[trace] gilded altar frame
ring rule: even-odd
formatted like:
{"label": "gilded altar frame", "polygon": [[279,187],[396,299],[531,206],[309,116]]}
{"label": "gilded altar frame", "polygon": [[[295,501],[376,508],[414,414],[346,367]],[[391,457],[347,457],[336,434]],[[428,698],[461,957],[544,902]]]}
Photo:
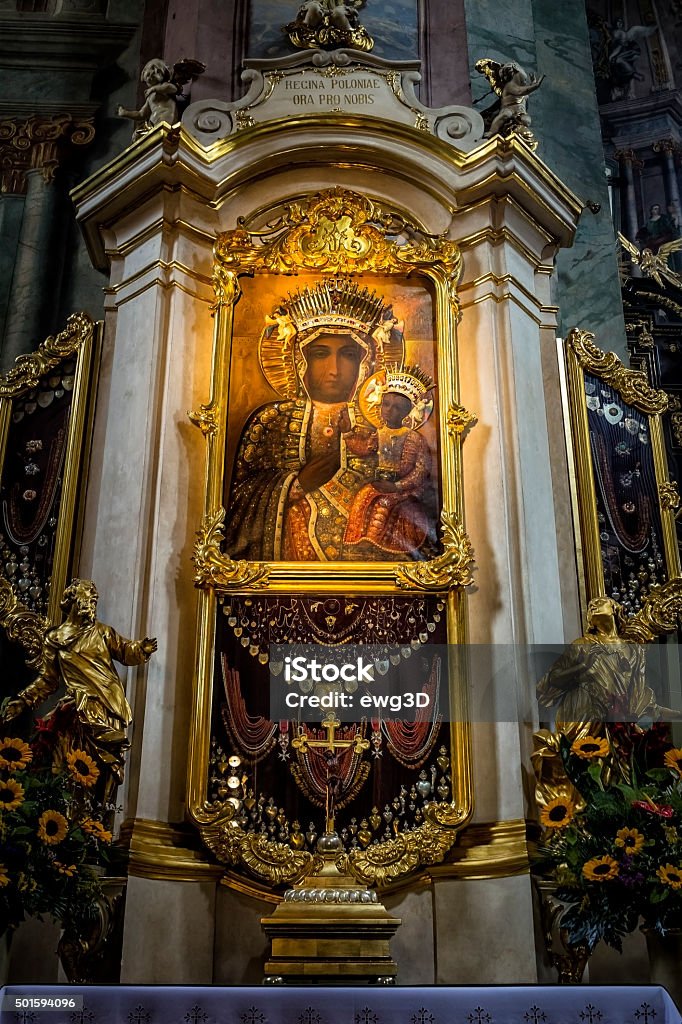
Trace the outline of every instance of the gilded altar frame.
{"label": "gilded altar frame", "polygon": [[[78,544],[81,529],[93,419],[103,331],[103,323],[93,321],[86,313],[76,313],[69,316],[63,330],[45,340],[36,351],[18,357],[13,367],[0,377],[0,479],[4,468],[13,407],[15,401],[37,386],[40,378],[71,357],[75,360],[72,403],[69,417],[62,486],[56,527],[54,552],[46,617],[47,625],[58,624],[62,618],[60,603]],[[21,609],[21,594],[14,585],[10,585]],[[22,643],[22,637],[18,632],[17,639]],[[24,618],[33,614],[26,611]]]}
{"label": "gilded altar frame", "polygon": [[[589,600],[606,594],[596,496],[595,477],[585,397],[585,374],[593,376],[615,391],[625,406],[632,407],[647,417],[660,512],[665,564],[668,581],[659,590],[666,593],[680,578],[680,561],[675,529],[675,517],[680,501],[676,483],[669,479],[662,423],[662,415],[669,404],[666,393],[651,386],[644,371],[628,369],[614,352],[602,352],[594,342],[594,334],[574,327],[563,342],[564,396],[568,425],[567,438],[571,468],[571,487],[581,603],[584,618]],[[654,598],[650,595],[644,603],[649,606]]]}
{"label": "gilded altar frame", "polygon": [[[465,642],[464,588],[472,582],[473,552],[464,527],[461,443],[474,418],[460,405],[457,374],[456,324],[460,314],[456,286],[461,268],[461,252],[452,240],[427,234],[392,211],[387,211],[364,196],[336,187],[278,209],[275,219],[253,232],[244,224],[217,237],[214,249],[215,328],[209,401],[189,416],[207,438],[204,515],[194,552],[195,582],[200,591],[188,787],[188,813],[206,843],[223,863],[244,863],[269,885],[294,882],[309,871],[316,856],[239,829],[228,801],[218,808],[206,802],[213,663],[218,600],[234,594],[344,594],[349,595],[434,594],[446,599],[449,644]],[[372,276],[420,275],[428,281],[434,297],[436,328],[435,347],[440,394],[438,432],[440,459],[442,553],[422,562],[252,562],[232,559],[221,547],[226,512],[223,501],[234,309],[241,295],[240,277],[262,274],[289,275],[312,273],[322,275],[362,275],[362,284],[372,284]],[[417,829],[365,850],[348,853],[346,867],[368,884],[388,885],[426,865],[441,862],[473,812],[470,732],[466,711],[465,680],[450,693],[451,802],[433,804],[427,820]]]}

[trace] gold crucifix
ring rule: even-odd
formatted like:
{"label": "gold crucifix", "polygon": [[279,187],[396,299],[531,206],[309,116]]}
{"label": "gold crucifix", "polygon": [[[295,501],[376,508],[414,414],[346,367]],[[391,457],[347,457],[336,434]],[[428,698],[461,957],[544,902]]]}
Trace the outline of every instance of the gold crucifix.
{"label": "gold crucifix", "polygon": [[330,769],[334,769],[336,762],[336,751],[348,747],[353,747],[356,754],[360,754],[369,748],[369,741],[358,733],[351,739],[342,740],[336,738],[336,732],[342,723],[332,714],[321,723],[327,734],[325,739],[319,740],[311,740],[304,731],[304,726],[299,726],[299,735],[292,740],[292,746],[305,754],[308,748],[322,748],[329,753],[327,760],[326,805],[326,833],[333,833],[335,824],[334,813],[334,805],[335,789],[330,784],[333,777],[339,786],[341,778],[332,776]]}

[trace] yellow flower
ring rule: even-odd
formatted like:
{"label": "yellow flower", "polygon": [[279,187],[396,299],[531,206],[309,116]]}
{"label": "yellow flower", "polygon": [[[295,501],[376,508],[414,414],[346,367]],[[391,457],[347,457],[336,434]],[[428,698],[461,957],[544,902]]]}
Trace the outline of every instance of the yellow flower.
{"label": "yellow flower", "polygon": [[7,869],[4,864],[0,864],[0,887],[4,887],[8,885],[10,881],[9,875],[7,873]]}
{"label": "yellow flower", "polygon": [[39,826],[37,832],[39,838],[47,845],[55,845],[61,842],[65,838],[68,828],[68,824],[66,819],[60,812],[53,810],[45,810],[39,820]]}
{"label": "yellow flower", "polygon": [[5,738],[0,741],[0,768],[7,769],[20,770],[24,768],[31,762],[33,755],[29,745],[19,738]]}
{"label": "yellow flower", "polygon": [[664,866],[658,867],[657,874],[663,884],[668,885],[674,890],[682,889],[682,867],[676,866],[669,863]]}
{"label": "yellow flower", "polygon": [[111,832],[105,829],[103,825],[100,821],[86,817],[80,825],[86,833],[94,837],[100,841],[107,843],[111,842],[113,837]]}
{"label": "yellow flower", "polygon": [[542,809],[540,815],[540,820],[543,825],[548,828],[561,828],[568,824],[573,817],[575,812],[575,807],[570,800],[562,798],[555,798],[547,803]]}
{"label": "yellow flower", "polygon": [[66,865],[57,860],[56,859],[53,863],[58,872],[68,877],[73,877],[76,873],[77,868],[75,864],[70,865]]}
{"label": "yellow flower", "polygon": [[23,803],[24,797],[24,789],[22,785],[14,779],[10,778],[4,782],[0,782],[0,809],[7,811],[12,811],[18,808]]}
{"label": "yellow flower", "polygon": [[665,753],[664,762],[666,766],[678,772],[678,774],[682,775],[682,748],[672,748]]}
{"label": "yellow flower", "polygon": [[592,858],[583,865],[582,873],[588,880],[601,882],[610,880],[616,877],[619,872],[619,867],[617,862],[611,857],[607,855],[600,857]]}
{"label": "yellow flower", "polygon": [[623,848],[624,852],[628,855],[633,855],[637,854],[643,849],[645,842],[645,838],[643,834],[636,829],[630,828],[622,828],[616,833],[615,845]]}
{"label": "yellow flower", "polygon": [[75,750],[67,754],[67,761],[69,769],[76,781],[87,788],[94,786],[100,774],[99,769],[92,758],[85,752],[81,750]]}
{"label": "yellow flower", "polygon": [[603,738],[588,736],[575,740],[571,747],[571,752],[584,759],[590,759],[607,756],[609,752],[609,744],[607,740]]}

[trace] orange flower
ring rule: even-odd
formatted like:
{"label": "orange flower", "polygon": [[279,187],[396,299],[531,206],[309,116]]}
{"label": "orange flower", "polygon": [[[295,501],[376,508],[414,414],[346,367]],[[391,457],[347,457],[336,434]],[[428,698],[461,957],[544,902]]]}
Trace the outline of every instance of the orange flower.
{"label": "orange flower", "polygon": [[682,889],[682,867],[676,866],[669,863],[658,868],[657,873],[662,883],[669,886],[675,890]]}
{"label": "orange flower", "polygon": [[57,860],[56,859],[53,863],[58,872],[68,877],[73,877],[76,873],[76,864],[66,865]]}
{"label": "orange flower", "polygon": [[610,748],[608,741],[603,738],[588,736],[575,740],[571,747],[571,752],[584,759],[591,759],[608,756]]}
{"label": "orange flower", "polygon": [[665,753],[664,762],[666,766],[676,771],[682,776],[682,748],[672,748]]}
{"label": "orange flower", "polygon": [[540,815],[540,820],[543,825],[548,828],[561,828],[568,824],[573,817],[575,812],[575,806],[570,800],[561,798],[555,798],[547,803],[542,809]]}
{"label": "orange flower", "polygon": [[20,770],[26,767],[32,760],[33,754],[28,744],[19,738],[5,738],[0,741],[0,768],[16,770]]}
{"label": "orange flower", "polygon": [[611,880],[617,876],[619,872],[619,867],[617,862],[611,857],[607,855],[601,857],[593,858],[583,865],[582,873],[588,880],[602,882]]}
{"label": "orange flower", "polygon": [[7,870],[4,864],[0,864],[0,887],[5,887],[9,884],[10,880]]}
{"label": "orange flower", "polygon": [[85,787],[89,788],[95,785],[100,773],[99,769],[92,758],[85,752],[81,750],[75,750],[67,754],[67,758],[68,767],[75,780]]}
{"label": "orange flower", "polygon": [[645,836],[635,828],[622,828],[616,833],[615,845],[623,848],[625,854],[630,855],[636,855],[643,849],[645,842]]}
{"label": "orange flower", "polygon": [[65,838],[68,828],[68,824],[66,819],[60,812],[53,810],[45,810],[39,820],[37,833],[39,838],[47,845],[55,845],[61,842]]}
{"label": "orange flower", "polygon": [[14,779],[10,778],[4,782],[0,782],[0,810],[12,811],[18,808],[23,803],[24,797],[24,789],[22,785]]}
{"label": "orange flower", "polygon": [[100,821],[86,817],[81,824],[82,830],[102,842],[110,843],[113,837],[111,832],[105,829],[103,825]]}

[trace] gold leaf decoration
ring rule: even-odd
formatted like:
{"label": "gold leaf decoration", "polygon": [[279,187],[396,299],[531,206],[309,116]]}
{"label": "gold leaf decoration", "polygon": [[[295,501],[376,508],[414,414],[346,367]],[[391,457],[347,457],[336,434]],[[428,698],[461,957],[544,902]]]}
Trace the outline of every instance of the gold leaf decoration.
{"label": "gold leaf decoration", "polygon": [[57,365],[65,358],[76,355],[93,334],[95,326],[91,318],[85,312],[69,315],[64,330],[53,336],[48,337],[35,352],[19,356],[12,368],[0,377],[0,398],[15,398],[27,390],[37,386],[40,377]]}
{"label": "gold leaf decoration", "polygon": [[453,438],[462,436],[478,422],[477,417],[460,404],[452,404],[448,410],[446,418],[447,428],[449,433]]}
{"label": "gold leaf decoration", "polygon": [[567,347],[574,352],[582,369],[598,377],[617,391],[626,403],[649,415],[660,414],[667,410],[668,398],[665,391],[655,389],[650,384],[645,372],[626,368],[615,352],[605,353],[594,344],[594,333],[576,328],[572,328],[567,337]]}
{"label": "gold leaf decoration", "polygon": [[659,496],[661,508],[665,510],[675,512],[680,506],[680,496],[677,481],[672,480],[662,483],[659,488]]}
{"label": "gold leaf decoration", "polygon": [[265,564],[240,560],[233,560],[221,553],[220,546],[224,538],[223,530],[226,511],[220,507],[214,514],[204,517],[201,528],[198,532],[193,555],[193,561],[195,568],[194,581],[197,586],[210,588],[217,587],[227,591],[244,587],[261,587],[267,585],[270,570]]}
{"label": "gold leaf decoration", "polygon": [[216,435],[218,428],[218,415],[219,411],[216,406],[209,404],[202,404],[199,410],[189,411],[187,415],[191,422],[201,430],[205,437]]}
{"label": "gold leaf decoration", "polygon": [[674,578],[661,585],[652,586],[642,603],[642,608],[634,615],[628,618],[621,632],[623,639],[627,642],[647,643],[658,637],[674,631],[682,624],[682,578]]}
{"label": "gold leaf decoration", "polygon": [[337,862],[337,866],[341,872],[349,872],[365,884],[384,886],[411,872],[421,865],[438,863],[442,861],[453,843],[453,834],[451,830],[441,828],[431,822],[426,822],[413,831],[399,834],[394,839],[343,855]]}
{"label": "gold leaf decoration", "polygon": [[6,579],[0,578],[0,628],[4,630],[9,640],[16,642],[25,650],[27,667],[38,668],[42,660],[44,635],[48,627],[47,620],[42,616],[31,611],[22,604],[16,596],[12,586]]}
{"label": "gold leaf decoration", "polygon": [[417,589],[430,592],[443,592],[456,588],[466,587],[472,583],[473,553],[472,545],[466,532],[456,513],[444,510],[441,517],[442,527],[443,550],[442,554],[429,561],[398,564],[395,569],[396,584],[403,589]]}

